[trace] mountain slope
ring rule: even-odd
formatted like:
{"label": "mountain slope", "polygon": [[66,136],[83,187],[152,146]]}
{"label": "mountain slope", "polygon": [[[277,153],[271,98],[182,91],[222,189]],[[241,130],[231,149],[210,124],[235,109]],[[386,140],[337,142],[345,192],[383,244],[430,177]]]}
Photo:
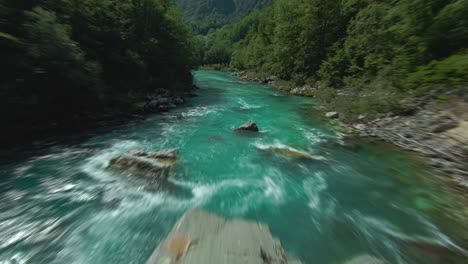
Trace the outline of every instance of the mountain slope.
{"label": "mountain slope", "polygon": [[205,34],[211,29],[215,29],[223,26],[229,23],[236,22],[247,15],[255,9],[260,9],[269,4],[272,0],[174,0],[183,13],[185,19],[191,23],[192,27],[196,33]]}

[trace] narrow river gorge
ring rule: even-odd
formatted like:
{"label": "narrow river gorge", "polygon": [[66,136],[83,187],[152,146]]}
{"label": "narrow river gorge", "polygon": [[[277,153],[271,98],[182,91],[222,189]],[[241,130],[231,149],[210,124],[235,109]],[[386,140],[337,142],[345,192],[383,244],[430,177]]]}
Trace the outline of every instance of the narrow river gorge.
{"label": "narrow river gorge", "polygon": [[[194,72],[200,96],[190,99],[186,106],[164,114],[150,116],[144,120],[83,135],[37,142],[31,146],[1,152],[0,172],[0,263],[144,263],[159,242],[163,240],[178,218],[190,208],[199,207],[229,218],[243,218],[268,224],[274,236],[278,237],[289,254],[307,263],[342,263],[354,256],[365,254],[376,256],[390,263],[466,263],[468,241],[466,197],[443,178],[438,177],[422,164],[419,157],[386,144],[368,140],[346,140],[338,127],[319,116],[314,99],[287,96],[268,86],[243,82],[227,73],[208,71]],[[180,160],[171,172],[170,184],[156,189],[144,184],[138,184],[107,169],[109,160],[131,149],[156,150],[176,147],[180,153]],[[249,120],[256,121],[261,131],[257,134],[238,134],[231,130]],[[300,159],[290,153],[307,153],[310,158]]]}

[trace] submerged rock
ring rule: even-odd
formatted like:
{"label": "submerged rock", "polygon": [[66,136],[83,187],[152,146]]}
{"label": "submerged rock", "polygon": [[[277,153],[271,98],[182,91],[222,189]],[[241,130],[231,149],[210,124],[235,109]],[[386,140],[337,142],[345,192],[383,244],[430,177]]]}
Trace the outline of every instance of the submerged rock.
{"label": "submerged rock", "polygon": [[350,260],[345,262],[344,264],[383,264],[387,263],[382,260],[369,255],[360,255],[356,257],[355,257]]}
{"label": "submerged rock", "polygon": [[315,157],[304,151],[298,150],[288,146],[278,144],[276,145],[272,145],[262,146],[264,145],[257,146],[258,149],[264,151],[281,156],[286,158],[298,160],[299,159],[320,159],[316,157]]}
{"label": "submerged rock", "polygon": [[227,220],[214,214],[195,209],[188,212],[175,224],[172,230],[167,237],[156,249],[145,264],[170,264],[174,263],[183,264],[235,264],[239,263],[252,264],[272,263],[285,264],[291,263],[300,264],[300,262],[290,260],[282,247],[280,242],[271,235],[268,226],[238,219],[236,220]]}
{"label": "submerged rock", "polygon": [[247,122],[238,128],[235,129],[235,131],[245,131],[258,132],[259,130],[256,124],[252,121],[249,121]]}

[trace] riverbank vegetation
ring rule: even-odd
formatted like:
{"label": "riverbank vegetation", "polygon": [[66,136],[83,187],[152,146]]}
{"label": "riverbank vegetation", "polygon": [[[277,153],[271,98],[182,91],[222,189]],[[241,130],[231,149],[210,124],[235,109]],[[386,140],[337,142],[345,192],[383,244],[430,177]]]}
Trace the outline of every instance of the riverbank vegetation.
{"label": "riverbank vegetation", "polygon": [[419,96],[437,87],[439,94],[446,90],[454,90],[463,96],[468,75],[467,57],[468,53],[468,1],[464,0],[408,0],[390,1],[348,0],[333,1],[321,0],[275,0],[272,5],[261,11],[254,12],[238,23],[226,26],[198,39],[200,45],[199,64],[222,64],[238,70],[251,70],[262,76],[274,75],[288,82],[293,86],[309,84],[316,90],[316,97],[324,104],[354,116],[363,113],[398,111],[402,106],[402,98]]}
{"label": "riverbank vegetation", "polygon": [[113,111],[125,112],[137,101],[158,89],[166,89],[174,93],[182,92],[191,88],[192,76],[190,72],[193,56],[193,41],[189,31],[181,20],[178,12],[170,0],[55,0],[46,1],[30,0],[24,1],[0,0],[0,47],[2,75],[0,86],[0,108],[2,124],[9,129],[16,124],[22,125],[42,122],[46,120],[75,122],[84,118],[95,118]]}

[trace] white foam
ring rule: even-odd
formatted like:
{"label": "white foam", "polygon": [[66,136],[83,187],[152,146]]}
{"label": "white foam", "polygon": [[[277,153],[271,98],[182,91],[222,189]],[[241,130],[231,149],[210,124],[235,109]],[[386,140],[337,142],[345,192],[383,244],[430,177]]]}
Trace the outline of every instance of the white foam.
{"label": "white foam", "polygon": [[246,102],[242,99],[241,98],[237,98],[237,103],[240,104],[242,109],[257,109],[262,107],[263,106],[252,104],[250,104]]}
{"label": "white foam", "polygon": [[99,180],[114,180],[106,170],[108,166],[111,159],[128,151],[132,149],[141,148],[141,143],[135,141],[127,140],[123,140],[125,141],[120,141],[114,144],[109,148],[105,149],[102,151],[86,160],[85,164],[81,166],[82,171],[95,178]]}
{"label": "white foam", "polygon": [[322,191],[326,190],[328,186],[326,182],[324,177],[323,172],[315,172],[313,176],[303,181],[303,185],[304,191],[307,196],[309,200],[308,205],[308,207],[314,210],[320,210],[321,208],[321,204],[320,195]]}
{"label": "white foam", "polygon": [[305,156],[308,156],[313,159],[318,160],[325,160],[326,158],[322,156],[314,156],[303,150],[300,150],[284,144],[279,141],[280,140],[275,140],[274,143],[270,144],[266,144],[262,142],[258,141],[252,144],[256,147],[261,150],[280,149],[285,149],[289,150],[293,152],[299,153]]}
{"label": "white foam", "polygon": [[190,109],[183,113],[182,114],[183,117],[195,117],[204,116],[209,114],[214,113],[218,111],[218,109],[217,107],[209,106],[201,106],[197,107],[194,107]]}
{"label": "white foam", "polygon": [[278,202],[283,200],[284,194],[283,189],[280,185],[276,183],[269,177],[265,177],[263,178],[264,180],[265,188],[264,195],[267,197],[272,198],[276,201]]}

